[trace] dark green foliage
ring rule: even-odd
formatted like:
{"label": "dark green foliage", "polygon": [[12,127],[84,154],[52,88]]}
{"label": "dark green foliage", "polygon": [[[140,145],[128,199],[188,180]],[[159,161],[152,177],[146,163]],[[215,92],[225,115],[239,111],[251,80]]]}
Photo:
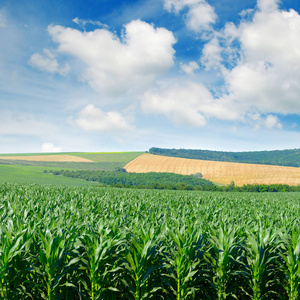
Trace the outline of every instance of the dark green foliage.
{"label": "dark green foliage", "polygon": [[196,172],[196,173],[192,175],[197,178],[202,178],[203,176],[201,172]]}
{"label": "dark green foliage", "polygon": [[54,175],[60,175],[73,178],[77,178],[89,181],[93,181],[101,183],[104,186],[108,186],[120,188],[131,188],[154,189],[183,190],[194,190],[211,191],[230,192],[234,191],[239,192],[295,192],[300,191],[300,185],[296,186],[292,186],[281,184],[263,185],[265,184],[257,185],[245,185],[241,187],[235,186],[233,181],[227,186],[218,186],[209,181],[198,177],[201,175],[182,175],[171,173],[157,173],[153,172],[147,173],[134,173],[124,172],[123,169],[117,171],[98,171],[76,170],[71,171],[69,170],[51,171],[44,170],[44,173],[50,173]]}
{"label": "dark green foliage", "polygon": [[87,181],[96,181],[103,184],[115,187],[137,187],[141,188],[164,189],[193,190],[209,190],[210,187],[214,186],[213,183],[207,180],[195,177],[191,175],[182,175],[171,173],[132,173],[124,172],[124,168],[116,171],[79,171],[81,170],[73,171],[68,170],[52,171],[48,171],[49,173],[75,178],[83,179]]}
{"label": "dark green foliage", "polygon": [[236,152],[231,152],[215,151],[205,150],[183,149],[168,149],[156,148],[154,147],[149,149],[150,154],[184,158],[205,160],[218,161],[259,164],[276,165],[285,166],[300,167],[300,149],[281,150],[269,151]]}

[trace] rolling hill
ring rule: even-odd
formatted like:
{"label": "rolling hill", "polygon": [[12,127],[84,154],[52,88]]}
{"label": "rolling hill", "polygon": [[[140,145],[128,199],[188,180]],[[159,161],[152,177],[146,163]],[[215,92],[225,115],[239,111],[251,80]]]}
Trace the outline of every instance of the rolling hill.
{"label": "rolling hill", "polygon": [[[125,168],[127,172],[140,173],[159,172],[163,172],[187,175],[201,173],[204,179],[224,185],[229,185],[233,180],[236,186],[247,184],[284,184],[296,186],[300,184],[300,168],[274,165],[269,164],[265,165],[261,164],[262,160],[266,160],[265,153],[270,151],[264,151],[257,153],[253,152],[249,152],[242,154],[253,160],[256,157],[257,164],[221,161],[221,154],[224,153],[224,160],[229,159],[235,152],[225,152],[209,151],[205,150],[208,156],[217,160],[191,159],[190,156],[202,154],[204,150],[164,149],[156,148],[152,148],[148,151],[156,153],[160,151],[171,156],[154,155],[142,152],[110,152],[70,153],[28,154],[0,155],[0,181],[10,181],[40,183],[47,183],[49,178],[49,183],[62,184],[71,184],[73,179],[71,178],[66,181],[60,176],[53,177],[51,174],[45,174],[44,171],[50,168],[54,171],[67,170],[113,171],[119,168]],[[296,165],[299,150],[295,150],[271,151],[269,162],[274,161],[278,158],[278,163],[286,162],[294,157]],[[185,155],[190,158],[173,157],[177,155]],[[74,179],[74,183],[76,186],[80,182]],[[242,160],[237,154],[235,160]]]}
{"label": "rolling hill", "polygon": [[41,153],[19,154],[0,154],[0,182],[36,183],[41,184],[70,185],[82,185],[93,184],[90,182],[73,178],[66,178],[62,176],[55,176],[43,172],[50,169],[54,171],[65,170],[97,170],[110,171],[118,168],[122,168],[124,165],[144,152],[99,152],[81,153],[75,152],[73,153]]}
{"label": "rolling hill", "polygon": [[195,149],[171,149],[157,148],[153,147],[149,149],[149,154],[161,155],[165,156],[204,160],[229,162],[244,163],[285,166],[300,167],[300,149],[275,150],[269,151],[255,151],[233,152],[218,151]]}
{"label": "rolling hill", "polygon": [[300,168],[256,164],[236,163],[216,161],[212,161],[171,157],[148,154],[143,154],[130,162],[124,167],[127,172],[145,173],[148,172],[167,172],[185,175],[190,175],[199,172],[203,175],[203,178],[216,183],[227,185],[234,181],[235,185],[240,186],[247,184],[277,184],[300,185]]}

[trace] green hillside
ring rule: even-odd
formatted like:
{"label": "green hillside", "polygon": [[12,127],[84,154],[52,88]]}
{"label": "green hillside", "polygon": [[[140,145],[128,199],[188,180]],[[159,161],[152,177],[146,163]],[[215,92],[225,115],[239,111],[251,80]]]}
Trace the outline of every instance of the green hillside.
{"label": "green hillside", "polygon": [[300,149],[281,150],[267,151],[259,151],[237,152],[212,151],[210,150],[183,149],[170,149],[156,148],[154,147],[149,149],[150,154],[167,156],[174,157],[205,160],[218,161],[230,162],[245,163],[260,164],[273,165],[285,166],[300,167]]}
{"label": "green hillside", "polygon": [[[35,166],[39,166],[55,168],[71,169],[90,170],[113,170],[124,167],[127,163],[145,152],[111,152],[85,153],[71,152],[69,153],[50,153],[46,154],[44,153],[22,154],[0,154],[0,165],[12,165]],[[60,155],[64,154],[76,156],[88,159],[94,161],[94,163],[78,162],[57,162],[37,161],[15,160],[11,160],[3,159],[7,156],[37,156],[44,155],[42,156],[49,155]]]}
{"label": "green hillside", "polygon": [[[54,176],[51,174],[44,173],[45,169],[51,168],[51,170],[57,171],[62,169],[75,171],[79,170],[104,171],[112,171],[124,167],[127,163],[145,152],[115,152],[81,153],[75,152],[77,153],[43,153],[21,154],[0,154],[0,182],[30,183],[64,185],[90,185],[95,183],[81,179],[71,178],[60,176]],[[95,161],[94,163],[76,162],[54,162],[36,161],[14,160],[8,160],[3,158],[7,156],[57,155],[60,155],[65,154],[86,158]]]}
{"label": "green hillside", "polygon": [[[62,176],[56,176],[49,174],[44,173],[44,167],[34,166],[12,165],[6,165],[0,164],[0,183],[6,182],[15,183],[26,183],[47,184],[56,185],[75,186],[92,185],[94,182],[89,182],[78,179],[64,177]],[[59,168],[56,169],[59,170]]]}

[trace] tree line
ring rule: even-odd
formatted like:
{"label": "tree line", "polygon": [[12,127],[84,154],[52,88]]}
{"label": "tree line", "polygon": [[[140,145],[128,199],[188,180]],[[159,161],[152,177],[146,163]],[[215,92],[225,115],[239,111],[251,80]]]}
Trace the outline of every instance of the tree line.
{"label": "tree line", "polygon": [[155,189],[182,190],[207,191],[232,192],[300,192],[300,185],[296,186],[291,186],[284,184],[273,184],[269,185],[261,184],[257,184],[253,185],[249,184],[241,186],[235,186],[234,182],[226,186],[218,186],[207,180],[199,178],[199,174],[191,175],[182,175],[171,173],[158,173],[154,172],[148,173],[127,173],[124,169],[120,168],[115,171],[102,171],[80,170],[46,170],[43,172],[67,177],[97,182],[102,186],[107,186],[121,188]]}
{"label": "tree line", "polygon": [[300,149],[279,150],[269,151],[259,151],[237,152],[227,152],[219,151],[188,149],[166,149],[153,147],[148,150],[150,154],[167,156],[174,157],[205,160],[230,162],[259,164],[276,165],[285,166],[300,167]]}

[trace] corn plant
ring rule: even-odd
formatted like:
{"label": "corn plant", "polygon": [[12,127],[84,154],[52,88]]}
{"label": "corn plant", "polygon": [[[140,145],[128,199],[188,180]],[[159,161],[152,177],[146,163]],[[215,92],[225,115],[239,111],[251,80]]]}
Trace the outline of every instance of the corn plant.
{"label": "corn plant", "polygon": [[117,235],[114,235],[111,229],[103,227],[96,231],[86,232],[79,237],[80,243],[79,253],[80,257],[80,269],[84,271],[87,279],[80,279],[90,299],[95,300],[95,299],[112,298],[111,294],[106,292],[110,291],[118,293],[119,291],[114,283],[115,279],[118,278],[118,272],[121,268],[118,262],[119,259],[118,254],[120,251],[120,247],[123,242]]}
{"label": "corn plant", "polygon": [[212,282],[215,289],[217,299],[225,299],[229,296],[236,298],[238,287],[235,285],[237,273],[236,272],[239,268],[239,252],[240,248],[238,244],[238,238],[236,229],[231,225],[229,225],[223,222],[216,228],[211,230],[209,238],[212,248],[209,257],[207,258],[211,265],[212,271],[213,271]]}
{"label": "corn plant", "polygon": [[52,300],[62,296],[65,286],[73,287],[72,283],[66,282],[68,267],[77,262],[78,259],[74,259],[70,260],[70,255],[68,255],[68,251],[70,248],[69,242],[72,241],[72,230],[66,231],[61,229],[53,230],[46,229],[45,231],[40,230],[38,234],[40,241],[39,253],[35,259],[33,269],[38,278],[36,278],[37,284],[36,286],[40,292],[40,297],[43,299]]}
{"label": "corn plant", "polygon": [[300,281],[299,259],[300,251],[299,233],[300,209],[299,194],[295,193],[221,193],[123,189],[28,185],[0,183],[0,298],[7,300],[35,300],[136,299],[237,299],[241,300],[254,299],[260,300],[299,299]]}
{"label": "corn plant", "polygon": [[[168,229],[167,235],[171,238],[167,250],[164,268],[166,271],[165,275],[167,285],[177,300],[184,299],[195,299],[196,292],[200,290],[202,295],[205,294],[205,285],[200,285],[199,281],[200,273],[204,268],[203,252],[204,242],[204,236],[199,227],[199,224],[194,224],[189,226],[185,225],[172,229]],[[203,279],[201,283],[205,283]],[[202,275],[204,279],[203,272]]]}
{"label": "corn plant", "polygon": [[[137,300],[144,299],[158,298],[157,292],[162,289],[159,276],[161,267],[162,269],[161,255],[163,248],[160,241],[160,232],[152,227],[148,228],[140,227],[139,229],[135,228],[130,241],[128,243],[124,253],[124,261],[123,265],[125,269],[125,275],[122,281],[132,298]],[[158,271],[155,276],[153,272]]]}
{"label": "corn plant", "polygon": [[268,296],[273,298],[276,293],[277,295],[275,287],[277,283],[279,266],[278,255],[281,244],[275,231],[270,228],[264,228],[260,225],[256,230],[254,228],[251,232],[247,232],[246,247],[246,260],[245,271],[251,291],[250,293],[251,299],[258,300],[266,298]]}
{"label": "corn plant", "polygon": [[299,229],[297,230],[293,230],[286,236],[285,241],[285,251],[281,255],[284,261],[285,265],[285,272],[286,276],[285,283],[285,289],[287,293],[289,300],[294,300],[298,299],[300,295],[299,290],[300,292],[300,238]]}
{"label": "corn plant", "polygon": [[11,298],[16,291],[18,287],[19,282],[18,278],[22,270],[22,260],[25,260],[24,256],[27,254],[23,251],[27,243],[29,243],[29,240],[23,237],[26,235],[26,230],[21,230],[16,228],[11,220],[9,220],[6,227],[2,227],[0,233],[0,293],[1,299],[7,299]]}

